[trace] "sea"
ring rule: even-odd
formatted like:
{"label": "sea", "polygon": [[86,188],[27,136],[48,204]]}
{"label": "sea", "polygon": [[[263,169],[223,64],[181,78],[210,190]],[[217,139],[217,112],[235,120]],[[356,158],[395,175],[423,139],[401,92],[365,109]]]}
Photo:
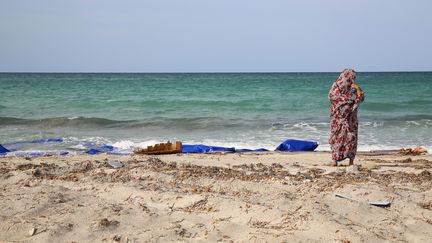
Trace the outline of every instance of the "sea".
{"label": "sea", "polygon": [[[273,150],[286,139],[317,141],[320,145],[316,150],[329,151],[329,113],[330,105],[327,95],[334,80],[338,78],[339,73],[0,73],[0,144],[7,145],[23,151],[43,151],[64,150],[74,152],[84,151],[94,146],[109,145],[120,151],[130,151],[135,147],[144,147],[155,143],[180,140],[187,144],[200,144],[250,149],[263,148]],[[359,108],[359,151],[365,151],[420,146],[432,149],[432,72],[359,72],[356,82],[365,91],[365,100]],[[45,143],[29,142],[46,139],[58,139],[62,142]]]}

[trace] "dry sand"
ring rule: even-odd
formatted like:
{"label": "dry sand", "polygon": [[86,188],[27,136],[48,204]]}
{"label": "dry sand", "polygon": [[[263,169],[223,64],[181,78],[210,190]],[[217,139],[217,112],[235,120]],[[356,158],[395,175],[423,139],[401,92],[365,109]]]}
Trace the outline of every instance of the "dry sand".
{"label": "dry sand", "polygon": [[[432,156],[359,155],[357,161],[362,167],[357,171],[345,166],[335,168],[328,166],[330,154],[322,152],[305,153],[186,154],[158,156],[115,156],[105,155],[27,158],[0,158],[0,242],[199,242],[428,242],[432,242]],[[390,207],[384,208],[368,205],[367,202],[388,200],[392,202]],[[126,166],[119,169],[109,168],[108,160],[122,160]],[[336,192],[351,197],[353,201],[335,197]]]}

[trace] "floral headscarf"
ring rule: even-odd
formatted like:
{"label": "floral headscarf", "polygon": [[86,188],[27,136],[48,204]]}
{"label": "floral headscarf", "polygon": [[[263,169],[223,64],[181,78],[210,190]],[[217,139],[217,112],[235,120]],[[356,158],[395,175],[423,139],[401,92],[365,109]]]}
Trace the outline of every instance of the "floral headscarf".
{"label": "floral headscarf", "polygon": [[330,126],[331,128],[329,143],[332,151],[332,159],[335,161],[340,161],[346,158],[354,159],[357,151],[358,127],[357,112],[360,104],[364,99],[364,93],[351,92],[351,87],[355,80],[356,74],[353,69],[344,69],[337,80],[335,80],[330,91],[328,96],[330,100],[331,104]]}
{"label": "floral headscarf", "polygon": [[356,72],[352,69],[344,69],[342,73],[341,73],[339,77],[335,82],[341,94],[345,94],[350,93],[351,89],[351,86],[354,82],[356,78]]}

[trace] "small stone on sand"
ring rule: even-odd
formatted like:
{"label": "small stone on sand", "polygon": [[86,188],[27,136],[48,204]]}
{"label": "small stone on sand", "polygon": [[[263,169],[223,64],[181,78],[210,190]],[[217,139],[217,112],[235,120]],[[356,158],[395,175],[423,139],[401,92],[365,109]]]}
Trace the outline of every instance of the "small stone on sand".
{"label": "small stone on sand", "polygon": [[34,227],[30,229],[29,232],[29,236],[33,236],[36,232],[36,227],[35,229]]}

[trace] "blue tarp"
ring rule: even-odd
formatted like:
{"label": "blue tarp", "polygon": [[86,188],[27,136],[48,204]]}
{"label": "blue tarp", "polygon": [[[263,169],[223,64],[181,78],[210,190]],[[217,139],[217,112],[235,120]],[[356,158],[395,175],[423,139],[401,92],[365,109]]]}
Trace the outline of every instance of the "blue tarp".
{"label": "blue tarp", "polygon": [[0,154],[10,152],[9,150],[4,147],[0,144]]}
{"label": "blue tarp", "polygon": [[[196,145],[183,145],[182,153],[199,153],[218,152],[222,151],[235,152],[265,152],[269,150],[263,148],[255,149],[236,149],[233,147],[221,147],[198,144]],[[279,145],[274,151],[286,151],[290,152],[303,151],[314,151],[318,146],[317,142],[298,140],[288,139]]]}
{"label": "blue tarp", "polygon": [[[225,151],[228,152],[265,152],[270,150],[262,148],[256,149],[237,149],[233,147],[229,147],[211,146],[199,144],[195,145],[190,145],[184,144],[182,148],[182,153],[198,153],[221,152]],[[303,151],[314,151],[318,146],[317,142],[298,140],[288,139],[279,145],[274,151],[286,151],[290,152]],[[125,151],[119,151],[114,147],[109,145],[95,146],[95,144],[89,145],[89,149],[84,153],[91,154],[98,154],[103,153],[125,155],[129,155],[133,152]],[[60,142],[64,141],[61,139],[37,139],[39,140],[16,142],[9,145],[15,145],[27,143],[37,143]],[[18,156],[26,154],[26,156],[42,156],[47,155],[47,152],[18,152],[17,155]],[[4,146],[0,145],[0,155],[7,155],[5,154],[11,151],[7,149]],[[66,151],[60,151],[57,153],[53,153],[59,155],[64,155],[69,153]]]}
{"label": "blue tarp", "polygon": [[113,151],[114,149],[114,147],[109,145],[104,145],[96,148],[92,148],[86,151],[87,154],[98,154],[106,152]]}
{"label": "blue tarp", "polygon": [[182,144],[182,153],[204,153],[213,152],[228,151],[235,152],[235,148],[233,147],[227,147],[209,146],[200,144],[196,145],[188,145],[184,144],[183,146]]}
{"label": "blue tarp", "polygon": [[318,147],[318,143],[317,142],[298,140],[288,139],[279,145],[275,150],[276,151],[287,151],[291,152],[302,151],[313,151]]}
{"label": "blue tarp", "polygon": [[269,150],[262,148],[258,148],[260,149],[253,149],[255,150],[249,149],[236,149],[235,152],[265,152],[269,151]]}
{"label": "blue tarp", "polygon": [[102,151],[97,149],[88,149],[90,150],[86,151],[87,154],[92,154],[90,155],[98,154],[102,153]]}

